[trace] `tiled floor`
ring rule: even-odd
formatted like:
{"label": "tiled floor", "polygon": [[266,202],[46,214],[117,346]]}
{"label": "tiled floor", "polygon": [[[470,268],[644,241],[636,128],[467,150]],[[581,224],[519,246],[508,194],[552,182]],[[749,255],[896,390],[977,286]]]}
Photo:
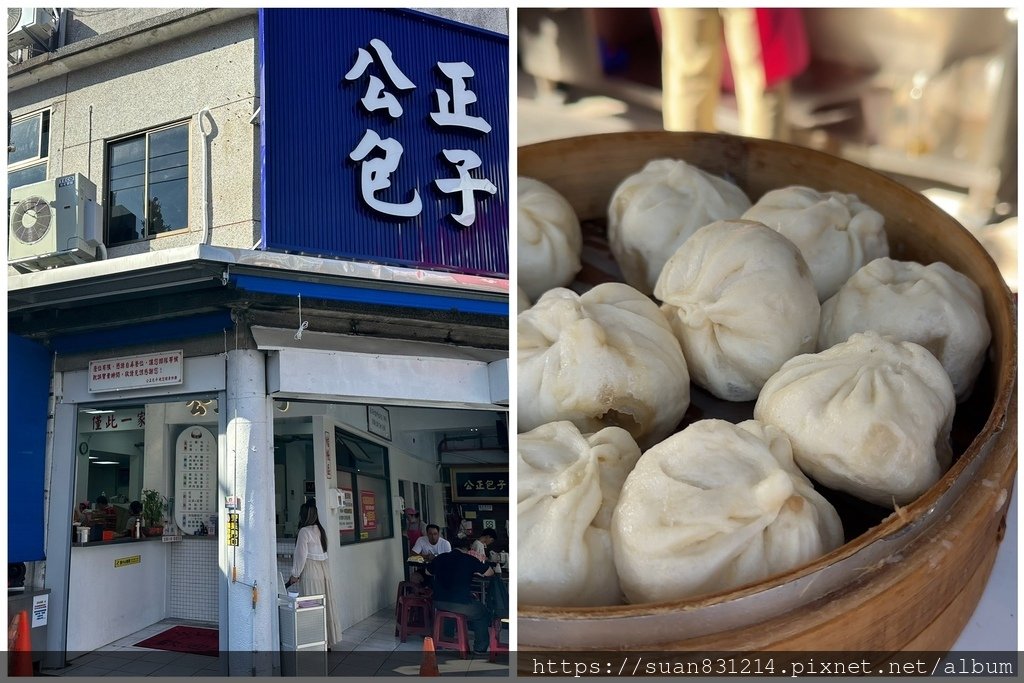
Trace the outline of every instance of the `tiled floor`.
{"label": "tiled floor", "polygon": [[[423,636],[410,635],[404,644],[394,634],[394,612],[390,607],[346,629],[341,643],[325,656],[306,656],[297,663],[302,675],[358,676],[418,676],[423,656]],[[43,670],[44,675],[67,676],[164,676],[182,677],[223,675],[221,658],[140,648],[133,644],[183,622],[179,620],[165,620],[95,651],[75,658],[62,670]],[[442,650],[436,652],[437,665],[441,676],[509,676],[508,655],[499,657],[495,663],[489,663],[487,655],[470,655],[469,659],[461,659],[457,652]]]}

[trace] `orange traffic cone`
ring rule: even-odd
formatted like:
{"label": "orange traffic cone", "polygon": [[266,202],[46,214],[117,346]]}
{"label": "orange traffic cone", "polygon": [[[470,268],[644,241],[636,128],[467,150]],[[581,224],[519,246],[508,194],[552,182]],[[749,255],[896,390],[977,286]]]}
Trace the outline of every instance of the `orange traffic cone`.
{"label": "orange traffic cone", "polygon": [[434,643],[432,638],[428,636],[424,638],[423,647],[423,656],[420,669],[419,676],[423,677],[428,676],[441,676],[437,664]]}
{"label": "orange traffic cone", "polygon": [[33,671],[29,619],[27,611],[22,610],[16,618],[17,622],[17,634],[10,653],[9,672],[10,676],[33,676]]}

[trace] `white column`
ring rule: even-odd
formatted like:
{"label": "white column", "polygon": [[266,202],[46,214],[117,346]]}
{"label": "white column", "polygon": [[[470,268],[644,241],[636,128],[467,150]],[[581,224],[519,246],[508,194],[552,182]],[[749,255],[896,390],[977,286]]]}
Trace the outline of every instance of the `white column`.
{"label": "white column", "polygon": [[[235,350],[227,353],[226,422],[226,469],[219,474],[223,496],[238,496],[241,500],[239,515],[239,546],[226,548],[228,584],[227,618],[230,675],[273,675],[272,667],[277,663],[272,655],[280,648],[275,641],[274,614],[276,607],[276,538],[274,520],[274,488],[272,404],[266,392],[265,363],[263,353],[252,350]],[[257,600],[254,609],[252,587],[255,583],[258,589]],[[217,534],[226,540],[226,530]],[[233,570],[237,580],[231,583]]]}
{"label": "white column", "polygon": [[173,451],[168,452],[167,419],[167,408],[166,404],[155,402],[146,404],[146,422],[144,436],[145,459],[142,475],[142,489],[153,489],[166,497],[171,489],[171,462],[174,456]]}

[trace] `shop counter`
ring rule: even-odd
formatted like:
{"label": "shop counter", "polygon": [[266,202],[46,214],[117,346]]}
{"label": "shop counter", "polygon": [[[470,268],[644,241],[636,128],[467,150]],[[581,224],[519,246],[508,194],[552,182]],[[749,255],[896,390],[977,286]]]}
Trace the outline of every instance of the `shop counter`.
{"label": "shop counter", "polygon": [[73,545],[71,550],[67,637],[67,652],[85,652],[94,650],[149,626],[166,617],[167,609],[169,546],[178,545],[161,543],[158,537],[142,539],[120,539]]}
{"label": "shop counter", "polygon": [[154,541],[158,542],[162,541],[162,536],[155,536],[151,537],[145,537],[138,539],[130,537],[121,537],[103,541],[92,541],[84,543],[74,542],[70,545],[74,548],[88,548],[124,544],[150,542]]}

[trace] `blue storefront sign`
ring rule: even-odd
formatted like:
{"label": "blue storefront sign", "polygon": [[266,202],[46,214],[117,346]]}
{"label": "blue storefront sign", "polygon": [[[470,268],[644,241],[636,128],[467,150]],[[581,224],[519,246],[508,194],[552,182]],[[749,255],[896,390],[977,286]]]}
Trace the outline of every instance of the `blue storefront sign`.
{"label": "blue storefront sign", "polygon": [[260,45],[263,249],[274,250],[508,278],[508,37],[410,10],[384,9],[264,9],[259,11]]}

